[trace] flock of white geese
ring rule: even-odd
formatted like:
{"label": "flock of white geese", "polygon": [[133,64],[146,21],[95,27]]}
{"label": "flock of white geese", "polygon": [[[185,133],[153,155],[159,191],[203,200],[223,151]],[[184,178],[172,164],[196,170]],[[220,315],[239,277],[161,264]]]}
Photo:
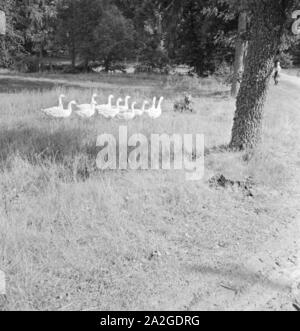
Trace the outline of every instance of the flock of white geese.
{"label": "flock of white geese", "polygon": [[90,118],[97,114],[102,116],[107,119],[111,119],[115,118],[125,120],[131,120],[137,117],[143,116],[144,114],[149,116],[150,118],[155,119],[159,118],[162,114],[162,107],[163,97],[160,98],[158,102],[156,97],[153,98],[152,107],[148,101],[144,101],[143,105],[141,109],[136,108],[137,102],[132,103],[131,108],[129,105],[130,96],[126,96],[124,104],[123,99],[119,98],[114,106],[113,103],[114,96],[112,95],[109,96],[107,104],[98,104],[96,100],[98,94],[93,94],[92,99],[90,104],[77,104],[77,102],[73,100],[68,104],[67,108],[64,108],[63,99],[66,98],[65,95],[59,95],[59,102],[58,106],[53,107],[45,109],[42,109],[42,112],[47,115],[54,118],[67,118],[71,116],[74,111],[77,115],[82,118]]}

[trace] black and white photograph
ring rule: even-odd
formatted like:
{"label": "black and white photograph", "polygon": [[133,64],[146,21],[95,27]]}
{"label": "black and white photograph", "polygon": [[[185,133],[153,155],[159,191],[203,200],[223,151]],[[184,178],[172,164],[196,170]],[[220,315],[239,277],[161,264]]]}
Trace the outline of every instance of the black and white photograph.
{"label": "black and white photograph", "polygon": [[200,327],[200,311],[300,311],[300,0],[0,0],[0,311],[92,312],[96,314],[95,327],[104,329],[113,326],[129,329],[139,326]]}

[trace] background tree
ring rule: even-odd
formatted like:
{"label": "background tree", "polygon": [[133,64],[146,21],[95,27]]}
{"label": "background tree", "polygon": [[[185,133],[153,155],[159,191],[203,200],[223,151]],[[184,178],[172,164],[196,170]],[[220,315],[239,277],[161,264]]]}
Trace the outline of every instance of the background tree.
{"label": "background tree", "polygon": [[93,35],[93,39],[91,53],[92,58],[103,63],[105,71],[109,71],[112,65],[117,62],[133,56],[134,52],[135,36],[135,31],[132,22],[124,17],[119,9],[113,5],[103,11],[100,21],[94,30]]}
{"label": "background tree", "polygon": [[17,11],[16,4],[15,0],[0,0],[0,10],[4,11],[6,15],[6,35],[1,37],[0,48],[0,66],[5,67],[12,66],[14,62],[14,59],[23,54],[24,50],[24,45],[21,33],[21,31],[17,30],[16,26],[16,22],[20,19],[20,17]]}
{"label": "background tree", "polygon": [[297,42],[296,41],[291,50],[291,52],[293,64],[299,66],[300,64],[300,41]]}
{"label": "background tree", "polygon": [[28,0],[30,1],[15,0],[15,7],[18,14],[18,18],[16,22],[16,30],[18,30],[22,38],[24,50],[27,54],[34,55],[38,58],[37,67],[41,64],[44,54],[51,48],[54,37],[54,26],[56,18],[56,10],[57,2],[52,0]]}
{"label": "background tree", "polygon": [[164,25],[164,9],[162,3],[158,1],[142,0],[144,1],[131,1],[134,5],[131,10],[131,14],[128,15],[128,10],[123,10],[125,3],[127,7],[128,0],[117,0],[116,2],[125,16],[133,22],[136,35],[136,52],[138,59],[138,61],[142,63],[146,70],[153,70],[157,69],[162,70],[169,64],[169,55],[165,44],[166,42],[167,31]]}
{"label": "background tree", "polygon": [[204,0],[201,1],[189,0],[184,3],[181,21],[178,28],[176,46],[177,50],[175,54],[176,62],[188,64],[192,67],[194,67],[196,72],[200,75],[207,75],[215,72],[221,64],[225,62],[230,65],[233,61],[234,49],[234,37],[236,30],[236,17],[234,13],[230,12],[230,8],[226,3],[218,4],[212,7],[210,1]]}
{"label": "background tree", "polygon": [[57,30],[56,39],[59,45],[62,52],[68,51],[71,58],[72,67],[75,68],[76,64],[76,59],[78,55],[79,51],[80,38],[79,38],[81,26],[78,23],[81,14],[80,11],[79,1],[75,0],[63,0],[58,3],[57,12]]}
{"label": "background tree", "polygon": [[98,25],[103,13],[105,2],[98,0],[63,0],[58,5],[57,39],[63,47],[66,44],[72,61],[72,66],[75,67],[77,58],[79,58],[83,61],[85,69],[87,69],[89,61],[93,60],[94,54],[93,48],[94,42],[94,28]]}

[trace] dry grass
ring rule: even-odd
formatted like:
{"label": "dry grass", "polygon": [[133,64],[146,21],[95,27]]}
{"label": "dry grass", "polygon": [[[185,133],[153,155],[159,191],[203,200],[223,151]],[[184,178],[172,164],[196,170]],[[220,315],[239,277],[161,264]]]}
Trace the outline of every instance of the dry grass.
{"label": "dry grass", "polygon": [[[11,310],[162,309],[234,309],[235,302],[222,296],[218,285],[221,277],[223,282],[234,280],[243,294],[256,285],[286,291],[249,268],[245,261],[256,253],[274,232],[294,217],[296,209],[292,201],[299,192],[294,186],[299,182],[298,171],[300,162],[296,144],[300,132],[298,107],[300,98],[296,88],[284,85],[271,94],[266,113],[264,143],[249,162],[242,161],[245,155],[232,153],[215,148],[229,141],[234,108],[234,102],[226,97],[226,91],[211,80],[200,82],[161,78],[103,78],[102,82],[77,81],[81,86],[74,87],[73,81],[49,88],[44,81],[36,80],[34,84],[39,84],[40,90],[34,87],[14,93],[1,95],[0,118],[0,267],[7,274],[8,296],[0,298],[0,309]],[[207,150],[205,179],[200,182],[185,182],[184,172],[144,171],[122,171],[98,172],[95,166],[97,150],[95,146],[97,135],[103,133],[117,133],[120,123],[99,118],[84,122],[75,117],[64,121],[49,120],[40,113],[40,108],[52,105],[61,91],[80,101],[87,101],[95,89],[103,102],[109,93],[124,96],[128,93],[138,100],[162,94],[167,96],[162,117],[154,122],[148,119],[137,120],[128,124],[130,133],[205,133]],[[255,184],[253,189],[254,197],[248,197],[240,188],[218,189],[210,186],[207,180],[218,173],[234,180],[244,180],[251,176]],[[176,114],[171,111],[173,103],[186,90],[195,95],[196,114]],[[285,94],[294,98],[289,105],[282,101]],[[160,252],[159,257],[152,254],[156,251]]]}

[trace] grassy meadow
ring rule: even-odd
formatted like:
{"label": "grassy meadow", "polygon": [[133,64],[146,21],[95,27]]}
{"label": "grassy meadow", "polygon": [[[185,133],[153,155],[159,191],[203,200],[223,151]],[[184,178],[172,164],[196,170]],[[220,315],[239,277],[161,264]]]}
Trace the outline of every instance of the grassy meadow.
{"label": "grassy meadow", "polygon": [[[94,75],[62,76],[58,75],[32,76],[7,74],[0,77],[0,268],[7,275],[7,294],[0,296],[0,310],[89,310],[172,309],[177,310],[290,309],[297,298],[293,282],[286,274],[298,264],[299,238],[300,155],[298,145],[300,134],[300,85],[286,77],[278,88],[272,86],[266,107],[263,143],[254,152],[232,153],[221,147],[229,142],[234,111],[234,101],[229,96],[228,87],[221,85],[212,78],[205,79],[159,76],[100,76]],[[41,108],[53,106],[61,92],[81,103],[89,101],[93,92],[98,92],[100,104],[106,102],[109,94],[123,97],[129,94],[141,104],[144,99],[165,96],[162,117],[154,121],[145,117],[127,123],[129,134],[142,133],[148,136],[152,133],[203,133],[205,137],[205,178],[198,182],[186,182],[183,171],[99,171],[95,165],[97,153],[96,141],[98,134],[111,133],[117,135],[119,126],[125,122],[95,117],[89,120],[78,119],[75,115],[65,120],[49,119],[40,112]],[[193,94],[195,113],[173,113],[173,103],[186,92]],[[251,193],[238,185],[227,187],[212,184],[211,178],[221,175],[233,181],[251,181]]]}

